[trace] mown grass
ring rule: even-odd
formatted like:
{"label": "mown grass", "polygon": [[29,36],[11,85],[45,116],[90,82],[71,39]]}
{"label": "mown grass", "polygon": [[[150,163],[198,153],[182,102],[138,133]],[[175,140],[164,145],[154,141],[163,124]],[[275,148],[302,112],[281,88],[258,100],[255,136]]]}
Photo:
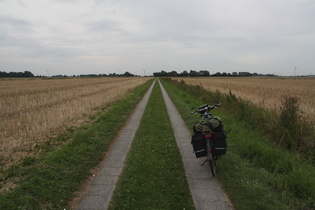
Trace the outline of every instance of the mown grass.
{"label": "mown grass", "polygon": [[[9,181],[14,187],[10,191],[0,194],[0,209],[61,209],[68,208],[69,203],[86,178],[91,175],[91,170],[99,164],[112,141],[116,136],[135,107],[148,89],[152,82],[152,80],[135,89],[128,97],[118,102],[101,115],[96,121],[88,125],[73,130],[69,133],[60,136],[53,141],[40,147],[41,152],[38,156],[25,158],[20,163],[13,166],[6,170],[1,172],[0,180],[2,185],[6,185]],[[58,141],[66,141],[70,141],[62,146],[56,146]]]}
{"label": "mown grass", "polygon": [[[217,163],[218,171],[218,176],[234,205],[235,209],[315,209],[315,170],[313,166],[302,159],[298,160],[293,152],[288,151],[268,139],[269,134],[263,135],[261,130],[268,130],[268,128],[252,126],[254,125],[261,126],[258,121],[265,121],[258,116],[264,112],[260,112],[255,116],[250,116],[251,121],[257,120],[250,125],[246,119],[247,115],[237,117],[235,112],[243,108],[245,113],[248,105],[240,102],[241,106],[236,109],[238,99],[231,94],[227,95],[221,108],[214,110],[213,114],[218,115],[223,119],[224,125],[228,133],[228,141],[229,147],[226,155],[221,158]],[[200,86],[187,86],[183,82],[178,84],[171,82],[172,84],[163,80],[163,84],[186,123],[191,128],[198,119],[198,116],[190,115],[189,111],[191,107],[195,107],[218,100],[218,98],[212,97],[208,97],[211,95]],[[228,100],[234,100],[231,107]],[[222,93],[220,100],[225,96]],[[220,93],[216,93],[213,95],[219,95]]]}
{"label": "mown grass", "polygon": [[110,205],[110,209],[194,209],[194,205],[189,190],[179,152],[175,139],[161,91],[156,82],[150,98],[134,140],[132,144],[131,149],[127,157],[126,165],[118,182],[117,187],[114,193],[114,198]]}

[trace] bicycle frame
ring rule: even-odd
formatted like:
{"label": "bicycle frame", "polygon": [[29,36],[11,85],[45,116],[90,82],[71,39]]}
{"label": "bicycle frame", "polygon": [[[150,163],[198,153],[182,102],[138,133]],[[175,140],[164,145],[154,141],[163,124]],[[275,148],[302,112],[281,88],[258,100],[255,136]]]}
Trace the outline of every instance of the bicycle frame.
{"label": "bicycle frame", "polygon": [[207,148],[207,153],[208,159],[212,159],[213,158],[212,155],[212,151],[211,142],[212,134],[205,134],[203,135],[206,142]]}

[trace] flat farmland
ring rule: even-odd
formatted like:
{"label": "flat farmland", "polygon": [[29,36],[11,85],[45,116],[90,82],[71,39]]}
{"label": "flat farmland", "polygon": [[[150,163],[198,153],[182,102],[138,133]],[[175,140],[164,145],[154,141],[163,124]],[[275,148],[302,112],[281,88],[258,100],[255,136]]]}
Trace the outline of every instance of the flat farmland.
{"label": "flat farmland", "polygon": [[183,80],[188,84],[195,85],[202,85],[206,90],[215,91],[219,91],[223,93],[227,93],[231,92],[244,100],[250,101],[259,106],[268,109],[279,111],[281,106],[281,102],[284,97],[297,97],[300,107],[301,114],[314,123],[315,119],[315,78],[226,78],[210,77],[208,78],[172,78],[180,81]]}
{"label": "flat farmland", "polygon": [[[134,77],[125,78],[78,78],[56,79],[4,79],[0,80],[0,116],[1,120],[0,129],[0,158],[5,162],[14,162],[14,160],[29,153],[32,149],[36,145],[47,141],[61,132],[72,126],[80,125],[88,121],[90,116],[104,109],[112,104],[128,95],[128,91],[142,84],[152,78]],[[15,155],[12,154],[14,150]]]}

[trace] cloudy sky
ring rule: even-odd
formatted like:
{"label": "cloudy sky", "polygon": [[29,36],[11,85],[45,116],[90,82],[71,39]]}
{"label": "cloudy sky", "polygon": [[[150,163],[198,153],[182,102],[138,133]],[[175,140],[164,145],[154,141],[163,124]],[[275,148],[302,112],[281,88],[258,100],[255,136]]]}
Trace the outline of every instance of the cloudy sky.
{"label": "cloudy sky", "polygon": [[175,0],[0,0],[0,71],[30,71],[36,75],[63,75],[123,73],[127,71],[139,75],[149,75],[162,70],[181,72],[185,70],[208,70],[212,74],[219,72],[235,72],[244,71],[268,74],[286,75],[298,75],[315,74],[315,0]]}

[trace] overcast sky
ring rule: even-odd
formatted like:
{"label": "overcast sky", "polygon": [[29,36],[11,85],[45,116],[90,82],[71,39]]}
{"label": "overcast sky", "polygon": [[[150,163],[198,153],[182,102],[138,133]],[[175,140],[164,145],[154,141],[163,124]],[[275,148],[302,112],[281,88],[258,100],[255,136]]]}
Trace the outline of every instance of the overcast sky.
{"label": "overcast sky", "polygon": [[315,0],[175,0],[0,0],[0,71],[30,71],[36,75],[63,75],[123,73],[127,71],[139,75],[149,75],[162,70],[181,72],[185,70],[208,70],[212,74],[219,72],[233,72],[245,71],[253,73],[275,74],[284,76],[297,75],[315,74]]}

